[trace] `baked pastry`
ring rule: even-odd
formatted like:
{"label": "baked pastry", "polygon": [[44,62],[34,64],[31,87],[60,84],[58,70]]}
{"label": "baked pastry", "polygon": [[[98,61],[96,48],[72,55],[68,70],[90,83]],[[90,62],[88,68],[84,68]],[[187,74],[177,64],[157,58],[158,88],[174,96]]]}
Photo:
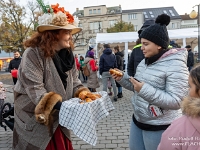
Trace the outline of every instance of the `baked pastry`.
{"label": "baked pastry", "polygon": [[92,99],[90,98],[86,98],[85,101],[88,102],[92,102]]}
{"label": "baked pastry", "polygon": [[83,91],[79,93],[79,97],[80,99],[85,100],[87,98],[87,94],[90,92],[87,91]]}
{"label": "baked pastry", "polygon": [[95,100],[101,97],[101,95],[100,94],[88,93],[87,92],[87,96],[86,94],[87,98],[90,98],[91,100]]}
{"label": "baked pastry", "polygon": [[119,71],[114,69],[110,69],[109,71],[111,75],[114,74],[120,77],[123,76],[123,73]]}

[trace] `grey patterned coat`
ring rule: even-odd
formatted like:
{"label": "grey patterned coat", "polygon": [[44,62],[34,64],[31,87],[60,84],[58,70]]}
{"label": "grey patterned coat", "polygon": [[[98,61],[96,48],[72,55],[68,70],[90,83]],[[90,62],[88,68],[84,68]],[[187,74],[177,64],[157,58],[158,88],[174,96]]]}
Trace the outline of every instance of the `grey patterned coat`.
{"label": "grey patterned coat", "polygon": [[[38,49],[28,48],[24,53],[18,72],[18,81],[14,88],[15,98],[14,102],[15,104],[15,121],[13,133],[13,150],[45,150],[51,138],[49,136],[47,127],[36,122],[34,114],[34,110],[36,106],[45,93],[52,91],[57,93],[61,95],[63,99],[63,101],[72,98],[74,92],[78,89],[77,87],[82,85],[80,81],[77,76],[78,75],[74,65],[73,69],[67,72],[68,76],[67,81],[67,88],[65,89],[55,67],[55,66],[51,58],[44,59],[43,52],[39,51]],[[68,129],[62,127],[62,130],[66,136],[70,139],[70,133]],[[56,115],[57,120],[54,123],[53,128],[54,132],[58,125],[58,111]]]}
{"label": "grey patterned coat", "polygon": [[[143,123],[153,125],[165,125],[170,124],[175,119],[181,116],[180,109],[180,103],[183,97],[187,96],[188,88],[188,77],[189,73],[186,65],[187,59],[187,49],[171,49],[163,55],[160,59],[153,63],[147,66],[144,59],[138,66],[136,71],[135,78],[144,83],[139,93],[135,91],[133,96],[131,100],[134,108],[134,115],[137,121]],[[129,77],[126,73],[119,82],[122,86],[134,92],[133,84],[129,81]],[[163,110],[163,114],[155,118],[151,113],[149,109],[150,104],[155,105]]]}

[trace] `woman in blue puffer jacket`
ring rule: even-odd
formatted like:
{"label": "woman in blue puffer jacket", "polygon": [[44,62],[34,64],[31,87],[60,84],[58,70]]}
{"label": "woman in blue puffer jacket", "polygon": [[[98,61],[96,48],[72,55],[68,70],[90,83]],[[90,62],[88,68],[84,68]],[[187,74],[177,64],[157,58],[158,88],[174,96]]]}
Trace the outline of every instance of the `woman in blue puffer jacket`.
{"label": "woman in blue puffer jacket", "polygon": [[129,141],[130,150],[156,150],[161,138],[162,134],[172,122],[175,119],[181,116],[180,105],[181,100],[187,95],[188,87],[188,81],[187,81],[189,73],[186,66],[187,58],[187,49],[168,49],[169,41],[168,33],[166,26],[170,23],[170,18],[167,14],[163,14],[158,16],[155,24],[150,26],[143,31],[140,35],[142,45],[141,49],[145,57],[138,66],[134,78],[124,74],[123,77],[118,77],[115,75],[112,77],[125,88],[135,92],[131,100],[133,105],[134,111],[133,118],[131,122],[130,137],[130,143]]}

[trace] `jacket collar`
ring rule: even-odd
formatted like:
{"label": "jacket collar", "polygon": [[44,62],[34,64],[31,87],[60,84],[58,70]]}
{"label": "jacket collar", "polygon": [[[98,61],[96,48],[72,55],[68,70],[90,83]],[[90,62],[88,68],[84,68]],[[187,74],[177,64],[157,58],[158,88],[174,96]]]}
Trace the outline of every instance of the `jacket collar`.
{"label": "jacket collar", "polygon": [[185,98],[182,102],[182,110],[184,114],[192,117],[200,117],[200,98],[196,98],[189,97]]}
{"label": "jacket collar", "polygon": [[142,44],[139,44],[135,46],[132,48],[134,49],[142,46]]}
{"label": "jacket collar", "polygon": [[182,110],[184,115],[188,116],[188,118],[191,123],[198,131],[199,133],[200,131],[200,126],[199,128],[200,119],[200,98],[194,98],[189,97],[185,98],[182,102]]}
{"label": "jacket collar", "polygon": [[151,57],[147,58],[145,58],[145,64],[149,65],[157,61],[164,53],[168,51],[169,50],[161,50],[159,53]]}

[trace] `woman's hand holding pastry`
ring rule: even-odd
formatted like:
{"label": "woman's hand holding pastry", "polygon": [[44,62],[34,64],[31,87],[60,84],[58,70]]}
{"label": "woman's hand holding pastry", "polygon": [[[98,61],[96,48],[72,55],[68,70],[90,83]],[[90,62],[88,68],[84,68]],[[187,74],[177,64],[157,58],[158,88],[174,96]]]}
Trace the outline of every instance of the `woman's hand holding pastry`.
{"label": "woman's hand holding pastry", "polygon": [[121,72],[120,70],[115,68],[116,69],[110,69],[109,71],[112,76],[112,78],[113,78],[117,81],[121,80],[123,76],[122,70]]}

